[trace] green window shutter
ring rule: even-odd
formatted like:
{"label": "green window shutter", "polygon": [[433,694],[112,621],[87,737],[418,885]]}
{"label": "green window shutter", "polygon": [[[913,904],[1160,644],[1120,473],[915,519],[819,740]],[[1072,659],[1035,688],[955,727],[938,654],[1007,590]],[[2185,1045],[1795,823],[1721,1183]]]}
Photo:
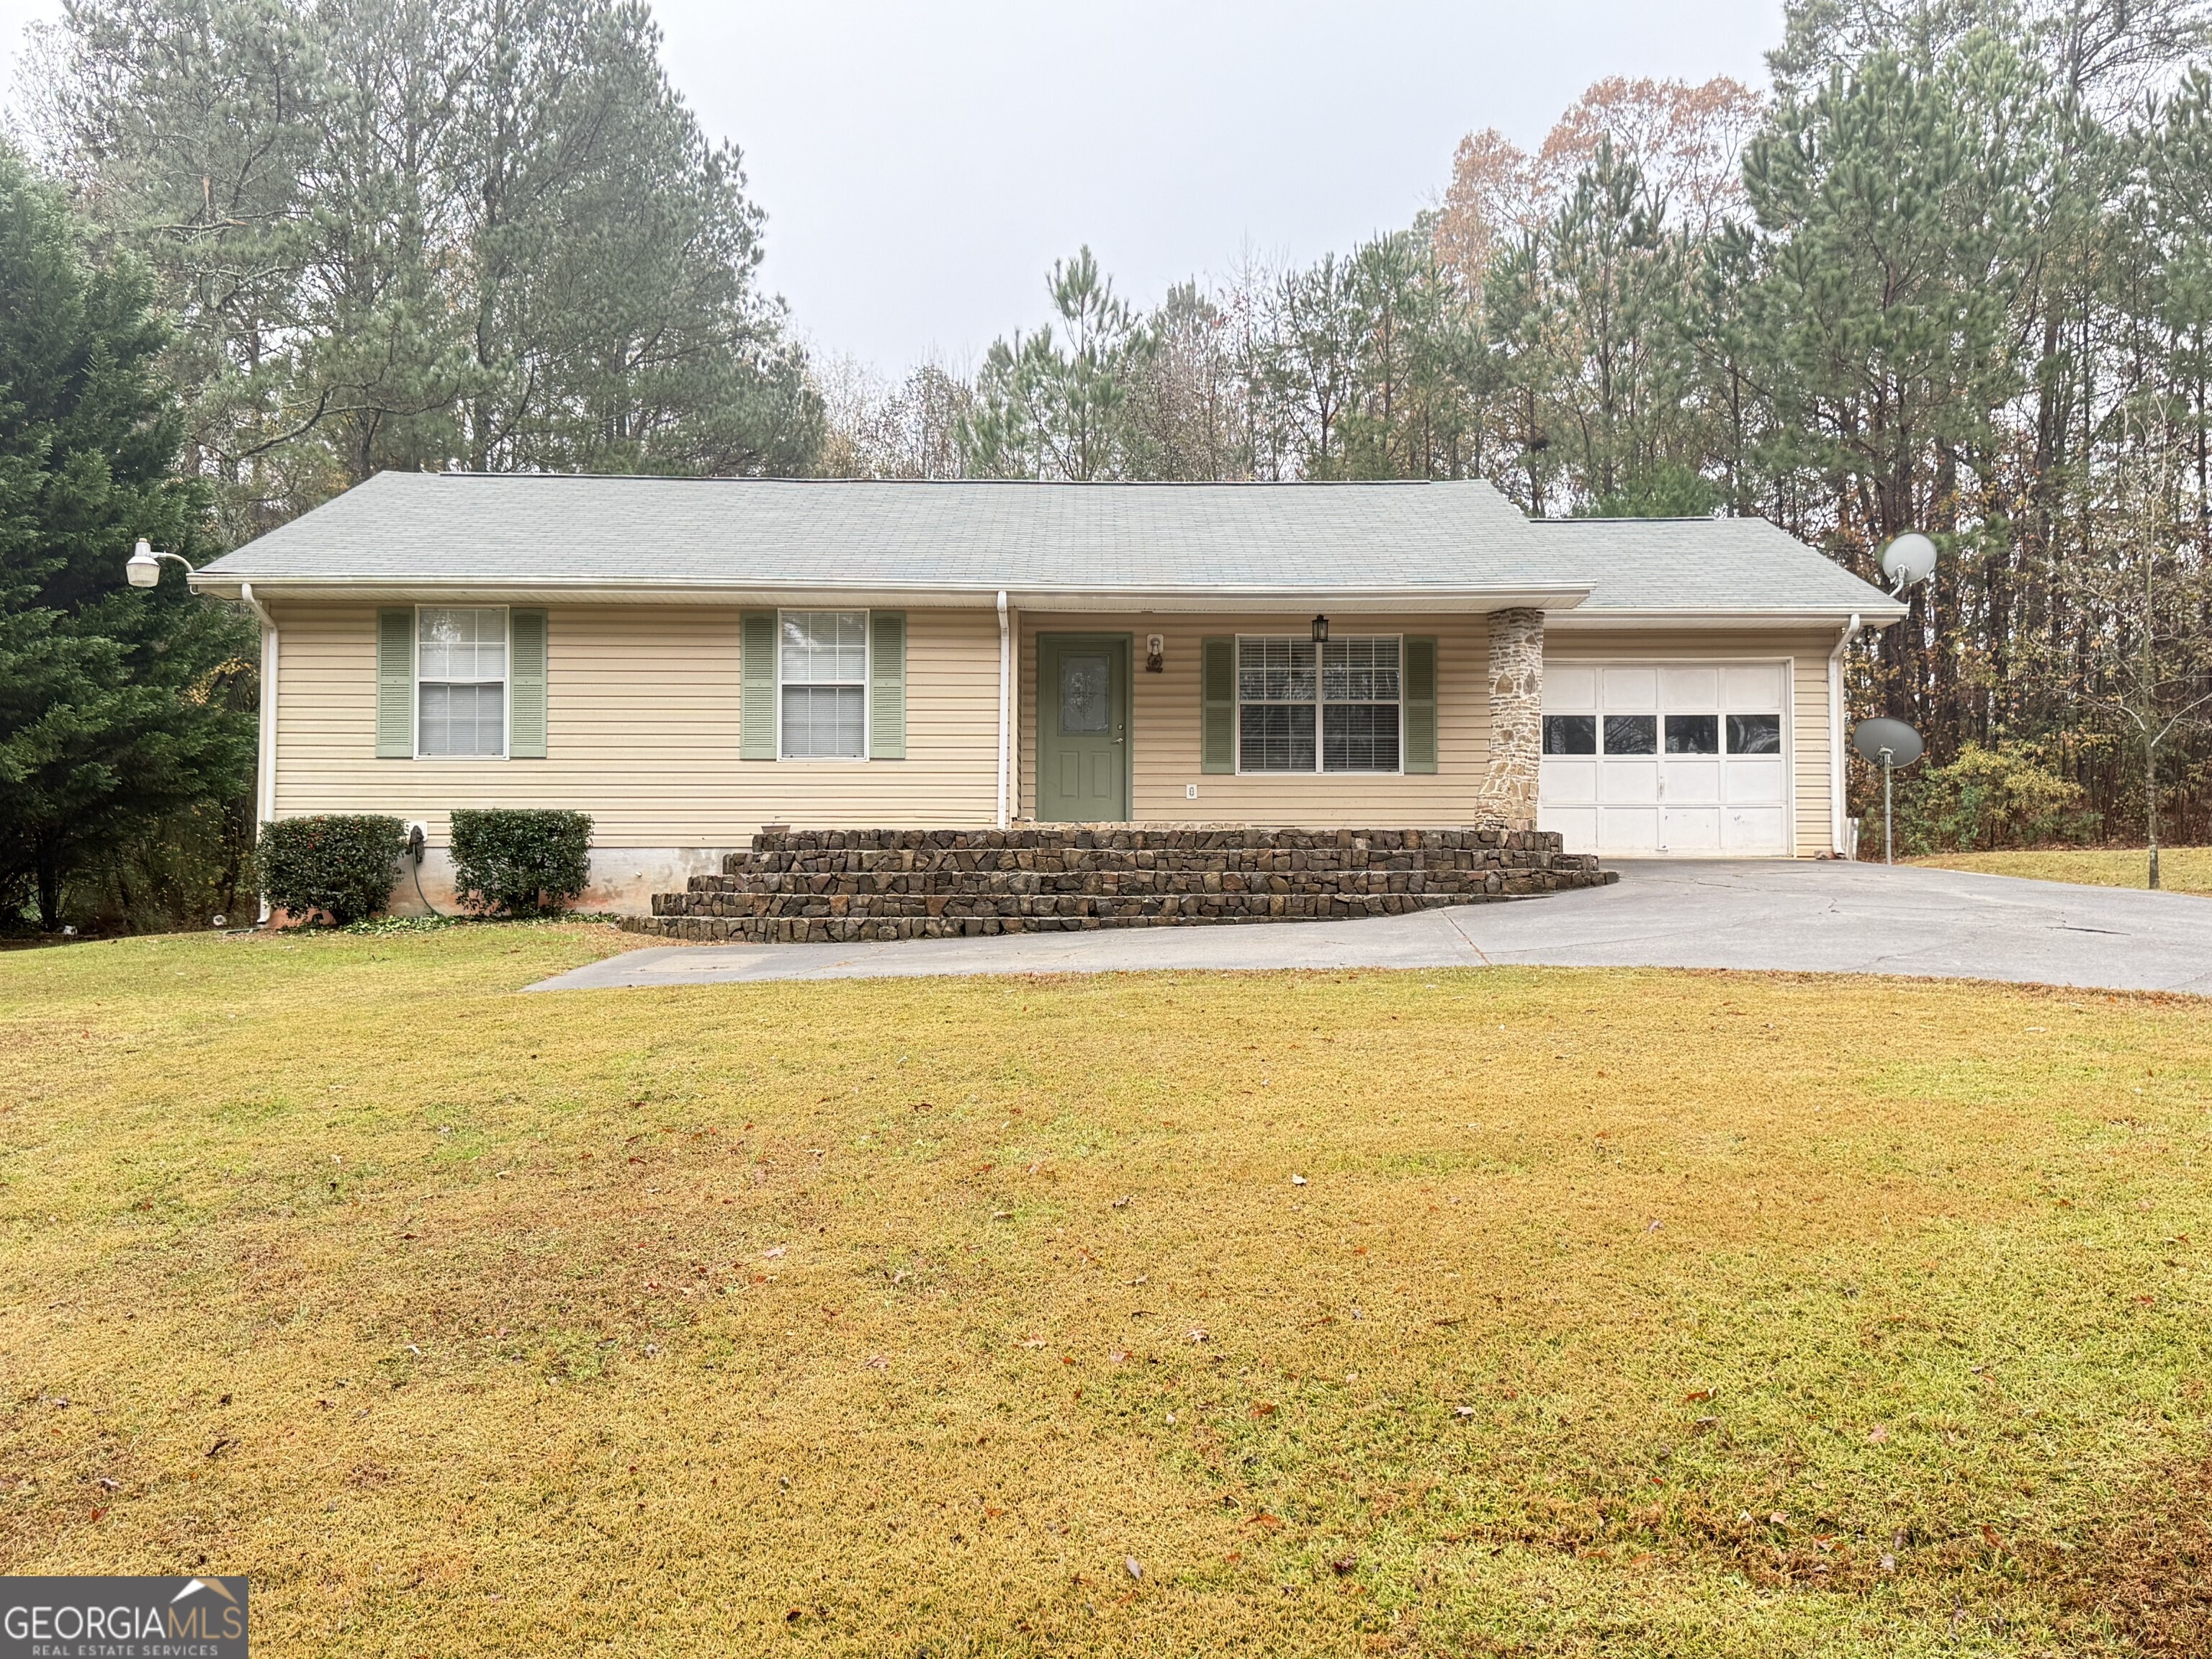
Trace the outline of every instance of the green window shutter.
{"label": "green window shutter", "polygon": [[748,611],[742,614],[740,643],[740,758],[745,760],[775,761],[780,752],[777,716],[776,616],[774,611]]}
{"label": "green window shutter", "polygon": [[509,757],[542,759],[547,757],[547,666],[548,613],[543,610],[513,609],[510,612]]}
{"label": "green window shutter", "polygon": [[887,611],[870,612],[869,708],[868,754],[871,759],[901,760],[906,758],[906,652],[907,619],[904,613]]}
{"label": "green window shutter", "polygon": [[1235,640],[1231,637],[1209,637],[1201,641],[1202,737],[1200,772],[1204,774],[1231,774],[1236,769],[1236,684]]}
{"label": "green window shutter", "polygon": [[1403,737],[1402,770],[1408,774],[1435,774],[1437,770],[1437,638],[1432,636],[1407,637],[1403,641]]}
{"label": "green window shutter", "polygon": [[378,758],[412,758],[415,752],[415,614],[411,609],[387,609],[378,611],[377,688],[375,752]]}

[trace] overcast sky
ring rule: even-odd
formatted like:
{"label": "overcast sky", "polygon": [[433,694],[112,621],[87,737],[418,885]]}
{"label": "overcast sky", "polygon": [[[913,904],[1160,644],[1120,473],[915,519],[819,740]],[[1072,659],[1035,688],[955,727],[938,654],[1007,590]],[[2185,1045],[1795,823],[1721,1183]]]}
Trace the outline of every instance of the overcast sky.
{"label": "overcast sky", "polygon": [[[1442,191],[1458,137],[1486,125],[1531,144],[1588,83],[1609,74],[1764,82],[1763,54],[1781,35],[1780,0],[1187,0],[1080,8],[1033,0],[657,0],[670,71],[710,131],[743,147],[753,193],[768,212],[766,275],[811,342],[897,371],[933,351],[959,365],[1007,329],[1042,319],[1044,270],[1087,241],[1126,295],[1147,304],[1182,276],[1225,270],[1243,250],[1303,260],[1407,221]],[[59,0],[0,0],[0,35],[11,56],[26,21],[58,15]]]}

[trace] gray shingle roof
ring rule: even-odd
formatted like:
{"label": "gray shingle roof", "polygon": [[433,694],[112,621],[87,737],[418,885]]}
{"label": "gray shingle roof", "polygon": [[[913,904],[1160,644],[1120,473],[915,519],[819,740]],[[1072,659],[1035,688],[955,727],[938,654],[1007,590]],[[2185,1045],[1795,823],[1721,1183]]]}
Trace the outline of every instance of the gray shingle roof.
{"label": "gray shingle roof", "polygon": [[1532,523],[1486,482],[1183,485],[729,480],[396,473],[381,475],[203,568],[194,586],[228,592],[241,580],[269,587],[698,589],[732,591],[809,588],[985,594],[1003,587],[1025,596],[1231,592],[1432,594],[1549,591],[1553,604],[1609,611],[1876,611],[1886,599],[1764,520]]}
{"label": "gray shingle roof", "polygon": [[1540,544],[1558,543],[1565,551],[1547,566],[1585,574],[1594,587],[1581,612],[1678,611],[1698,614],[1751,610],[1843,614],[1859,612],[1869,622],[1903,615],[1901,604],[1763,518],[1698,519],[1565,519],[1528,521]]}

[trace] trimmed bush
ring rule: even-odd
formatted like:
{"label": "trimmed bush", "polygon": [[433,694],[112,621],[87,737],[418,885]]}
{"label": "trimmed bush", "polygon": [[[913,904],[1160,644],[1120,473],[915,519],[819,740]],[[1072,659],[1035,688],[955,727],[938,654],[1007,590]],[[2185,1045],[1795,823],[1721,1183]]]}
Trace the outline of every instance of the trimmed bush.
{"label": "trimmed bush", "polygon": [[457,809],[451,813],[451,847],[456,891],[463,903],[476,910],[511,916],[550,915],[562,910],[580,896],[587,882],[593,819],[587,814],[567,811],[523,809]]}
{"label": "trimmed bush", "polygon": [[380,914],[386,908],[404,842],[404,824],[396,817],[370,815],[325,815],[270,821],[263,826],[257,857],[264,890],[270,906],[304,919],[319,914],[338,927]]}

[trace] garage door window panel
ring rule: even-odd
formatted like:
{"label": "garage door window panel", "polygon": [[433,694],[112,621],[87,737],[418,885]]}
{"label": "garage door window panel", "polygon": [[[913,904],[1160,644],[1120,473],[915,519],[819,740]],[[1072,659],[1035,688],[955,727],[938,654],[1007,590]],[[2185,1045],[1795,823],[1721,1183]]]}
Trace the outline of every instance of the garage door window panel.
{"label": "garage door window panel", "polygon": [[1543,753],[1552,756],[1595,756],[1597,751],[1597,716],[1586,714],[1545,715],[1543,724]]}
{"label": "garage door window panel", "polygon": [[1728,753],[1735,757],[1770,756],[1778,757],[1782,751],[1782,723],[1779,714],[1730,714],[1727,720]]}
{"label": "garage door window panel", "polygon": [[1657,716],[1649,714],[1608,714],[1603,719],[1604,751],[1608,756],[1632,757],[1654,757],[1658,751]]}
{"label": "garage door window panel", "polygon": [[1719,754],[1719,716],[1709,714],[1671,714],[1665,716],[1665,752],[1669,756],[1698,757]]}

